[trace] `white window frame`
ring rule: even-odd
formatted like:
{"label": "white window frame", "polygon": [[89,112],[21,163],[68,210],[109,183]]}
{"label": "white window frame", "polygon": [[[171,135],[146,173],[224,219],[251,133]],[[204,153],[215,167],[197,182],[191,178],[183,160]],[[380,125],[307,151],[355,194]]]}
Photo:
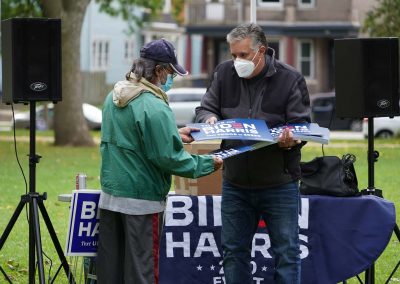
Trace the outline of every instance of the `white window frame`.
{"label": "white window frame", "polygon": [[278,2],[271,2],[273,3],[264,2],[261,0],[256,1],[258,2],[258,6],[266,8],[270,8],[283,9],[284,5],[284,0],[278,0]]}
{"label": "white window frame", "polygon": [[314,8],[315,6],[315,0],[311,0],[310,3],[303,3],[303,0],[298,0],[298,7],[301,9]]}
{"label": "white window frame", "polygon": [[130,63],[132,63],[132,62],[135,57],[135,48],[136,44],[135,39],[131,37],[132,38],[126,38],[124,42],[124,60]]}
{"label": "white window frame", "polygon": [[[305,39],[303,40],[299,40],[298,43],[297,62],[298,70],[302,73],[305,78],[310,79],[314,79],[315,77],[315,67],[314,42],[310,39]],[[310,46],[310,56],[306,58],[302,58],[302,45],[306,43],[311,45]],[[310,66],[309,67],[310,71],[310,75],[306,75],[303,73],[302,66],[302,62],[307,61],[305,60],[309,61]]]}
{"label": "white window frame", "polygon": [[91,71],[106,71],[109,63],[110,53],[110,41],[109,39],[101,38],[96,38],[92,40],[91,45]]}

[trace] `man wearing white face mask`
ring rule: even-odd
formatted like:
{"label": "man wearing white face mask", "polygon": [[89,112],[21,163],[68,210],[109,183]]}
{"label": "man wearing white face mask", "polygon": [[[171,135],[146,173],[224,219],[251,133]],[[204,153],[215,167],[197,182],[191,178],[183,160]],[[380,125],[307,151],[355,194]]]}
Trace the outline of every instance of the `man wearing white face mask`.
{"label": "man wearing white face mask", "polygon": [[[239,77],[244,78],[249,78],[250,76],[258,66],[261,60],[261,58],[260,57],[258,61],[256,66],[253,61],[259,52],[259,50],[258,49],[254,56],[251,60],[243,59],[239,57],[236,57],[234,60],[234,66]],[[247,41],[250,40],[249,38]]]}
{"label": "man wearing white face mask", "polygon": [[[248,284],[253,283],[252,275],[251,256],[252,240],[261,217],[266,223],[271,244],[271,253],[275,260],[274,275],[274,283],[301,283],[298,216],[300,199],[298,185],[302,142],[293,140],[291,132],[287,129],[282,134],[277,144],[229,158],[224,163],[222,193],[222,232],[223,262],[226,284]],[[219,64],[214,71],[210,85],[202,100],[201,106],[196,109],[196,121],[214,124],[217,120],[233,118],[253,118],[265,120],[270,128],[291,123],[305,123],[310,121],[309,95],[304,77],[292,67],[275,59],[273,49],[269,48],[262,28],[254,24],[244,24],[235,28],[226,36],[233,59]],[[254,142],[233,140],[222,140],[221,148],[228,148]]]}

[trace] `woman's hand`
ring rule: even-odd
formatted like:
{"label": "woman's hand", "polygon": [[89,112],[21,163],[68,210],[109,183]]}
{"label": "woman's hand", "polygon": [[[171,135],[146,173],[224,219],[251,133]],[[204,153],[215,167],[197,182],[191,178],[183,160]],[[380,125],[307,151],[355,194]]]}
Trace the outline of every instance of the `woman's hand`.
{"label": "woman's hand", "polygon": [[223,164],[223,160],[219,157],[217,156],[213,156],[214,160],[214,169],[215,171],[221,168]]}

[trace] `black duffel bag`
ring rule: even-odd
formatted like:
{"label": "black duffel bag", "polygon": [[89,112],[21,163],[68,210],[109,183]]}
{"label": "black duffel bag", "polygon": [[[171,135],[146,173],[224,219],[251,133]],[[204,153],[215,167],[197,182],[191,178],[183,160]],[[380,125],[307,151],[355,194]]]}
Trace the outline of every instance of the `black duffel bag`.
{"label": "black duffel bag", "polygon": [[346,154],[341,158],[334,156],[327,156],[317,157],[308,162],[301,162],[301,168],[302,176],[300,182],[300,193],[306,195],[327,195],[340,197],[353,196],[359,195],[358,182],[355,170],[353,165],[356,159],[356,157],[352,154]]}

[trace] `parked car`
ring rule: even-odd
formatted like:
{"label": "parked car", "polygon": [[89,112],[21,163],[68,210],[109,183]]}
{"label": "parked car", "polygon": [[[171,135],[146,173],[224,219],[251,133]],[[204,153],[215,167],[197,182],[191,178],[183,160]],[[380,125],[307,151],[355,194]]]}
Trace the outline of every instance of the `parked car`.
{"label": "parked car", "polygon": [[[373,132],[375,137],[384,138],[389,138],[393,136],[400,135],[400,117],[396,116],[392,118],[386,117],[378,117],[374,118],[373,124],[374,127]],[[362,129],[364,137],[368,138],[368,118],[365,118],[363,122],[363,129]]]}
{"label": "parked car", "polygon": [[167,92],[169,101],[169,105],[174,113],[175,115],[176,123],[178,127],[184,126],[188,123],[194,122],[195,116],[195,108],[200,105],[202,97],[206,91],[206,88],[173,88]]}
{"label": "parked car", "polygon": [[[50,129],[53,127],[54,107],[53,103],[47,103],[47,113],[44,105],[40,105],[36,107],[36,126],[38,130]],[[83,103],[82,107],[84,116],[88,124],[89,129],[94,130],[101,130],[102,115],[102,111],[95,106],[85,103]],[[15,113],[15,127],[29,129],[30,125],[30,111]]]}
{"label": "parked car", "polygon": [[340,118],[336,117],[336,113],[335,94],[333,91],[328,93],[321,93],[310,95],[311,107],[311,116],[312,122],[318,123],[319,126],[328,128],[331,130],[343,130],[362,131],[362,119],[354,118]]}

